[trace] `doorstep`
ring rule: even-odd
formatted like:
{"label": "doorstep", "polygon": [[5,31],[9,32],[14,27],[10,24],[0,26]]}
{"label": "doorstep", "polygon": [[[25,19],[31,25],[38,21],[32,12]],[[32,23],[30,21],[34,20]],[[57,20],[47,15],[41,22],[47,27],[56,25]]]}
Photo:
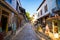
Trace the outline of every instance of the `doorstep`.
{"label": "doorstep", "polygon": [[5,40],[9,40],[11,37],[11,31],[8,31],[6,36],[4,38]]}

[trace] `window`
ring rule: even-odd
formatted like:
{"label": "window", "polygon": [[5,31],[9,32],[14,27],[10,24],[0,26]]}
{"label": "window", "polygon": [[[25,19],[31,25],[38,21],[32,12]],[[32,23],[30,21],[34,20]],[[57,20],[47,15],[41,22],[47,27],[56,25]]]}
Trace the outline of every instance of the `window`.
{"label": "window", "polygon": [[7,2],[12,3],[12,0],[6,0]]}
{"label": "window", "polygon": [[49,11],[47,9],[47,5],[45,5],[44,10],[45,8],[45,12]]}
{"label": "window", "polygon": [[60,0],[57,0],[57,3],[60,4]]}
{"label": "window", "polygon": [[56,0],[57,2],[58,7],[60,8],[60,0]]}
{"label": "window", "polygon": [[13,0],[9,0],[10,4],[12,1]]}
{"label": "window", "polygon": [[41,16],[42,14],[42,9],[40,12]]}
{"label": "window", "polygon": [[19,3],[18,5],[18,1],[17,3],[16,9],[18,12]]}
{"label": "window", "polygon": [[38,11],[38,17],[42,15],[42,11],[41,9],[39,13]]}
{"label": "window", "polygon": [[38,12],[38,18],[40,16]]}

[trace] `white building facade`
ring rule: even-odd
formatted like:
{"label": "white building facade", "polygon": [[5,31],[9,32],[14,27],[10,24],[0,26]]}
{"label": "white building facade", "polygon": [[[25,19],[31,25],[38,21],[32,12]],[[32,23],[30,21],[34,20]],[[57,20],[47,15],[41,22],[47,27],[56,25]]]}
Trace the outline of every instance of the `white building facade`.
{"label": "white building facade", "polygon": [[[51,13],[52,15],[52,12],[53,14],[52,9],[57,8],[57,4],[58,6],[60,7],[57,3],[56,0],[44,0],[41,4],[37,10],[38,16],[37,14],[38,18],[36,19],[38,19]],[[60,0],[58,0],[58,1],[59,1]]]}
{"label": "white building facade", "polygon": [[[51,29],[54,29],[52,30],[53,31],[53,35],[55,32],[60,33],[60,29],[59,29],[60,27],[58,25],[60,24],[60,18],[59,17],[60,17],[60,0],[43,0],[43,2],[40,4],[40,6],[38,7],[37,12],[38,15],[37,15],[37,19],[39,23],[43,25],[44,28],[46,26],[46,24],[49,24],[50,25],[49,27],[50,27]],[[57,28],[57,30],[55,30],[55,28]],[[57,20],[56,20],[57,19]],[[59,21],[58,21],[59,20]],[[56,26],[56,27],[55,27]],[[58,27],[58,28],[57,28]]]}

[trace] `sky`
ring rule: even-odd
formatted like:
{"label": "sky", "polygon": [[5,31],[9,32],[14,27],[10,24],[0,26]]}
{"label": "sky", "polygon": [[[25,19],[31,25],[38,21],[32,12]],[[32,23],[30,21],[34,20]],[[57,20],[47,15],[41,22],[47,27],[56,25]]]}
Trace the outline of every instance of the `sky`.
{"label": "sky", "polygon": [[20,0],[22,7],[27,11],[25,12],[29,12],[31,16],[32,15],[35,13],[36,13],[36,11],[39,6],[42,2],[44,0]]}

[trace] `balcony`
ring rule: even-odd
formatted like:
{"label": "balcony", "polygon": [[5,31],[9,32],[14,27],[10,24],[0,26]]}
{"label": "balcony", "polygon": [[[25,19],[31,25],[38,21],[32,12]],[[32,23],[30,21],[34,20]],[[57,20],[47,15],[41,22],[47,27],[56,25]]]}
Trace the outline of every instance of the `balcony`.
{"label": "balcony", "polygon": [[25,13],[25,9],[21,7],[19,7],[20,11],[20,12],[23,16]]}
{"label": "balcony", "polygon": [[52,9],[52,12],[55,13],[60,11],[60,8],[58,7],[56,7]]}

